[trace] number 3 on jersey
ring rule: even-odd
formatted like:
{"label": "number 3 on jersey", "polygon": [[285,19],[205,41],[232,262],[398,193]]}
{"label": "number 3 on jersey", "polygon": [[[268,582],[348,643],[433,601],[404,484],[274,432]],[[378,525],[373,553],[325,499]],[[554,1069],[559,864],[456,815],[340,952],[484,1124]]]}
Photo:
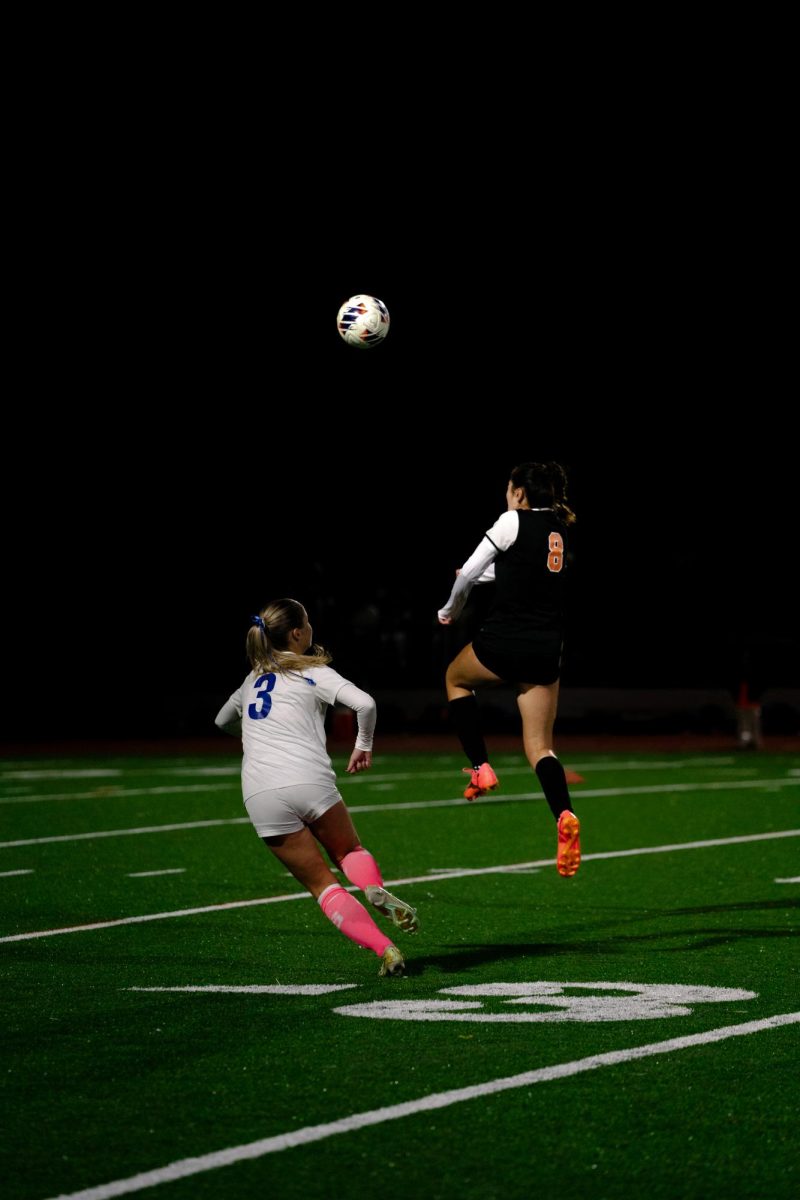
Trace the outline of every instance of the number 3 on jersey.
{"label": "number 3 on jersey", "polygon": [[558,573],[562,570],[564,559],[564,551],[563,540],[560,534],[552,531],[549,535],[549,550],[547,562],[548,570],[554,573]]}
{"label": "number 3 on jersey", "polygon": [[[272,699],[269,693],[273,690],[276,680],[276,673],[268,673],[255,680],[254,684],[257,688],[266,681],[265,686],[256,692],[256,701],[248,706],[248,716],[256,721],[267,717],[272,707]],[[256,702],[262,700],[260,709]]]}

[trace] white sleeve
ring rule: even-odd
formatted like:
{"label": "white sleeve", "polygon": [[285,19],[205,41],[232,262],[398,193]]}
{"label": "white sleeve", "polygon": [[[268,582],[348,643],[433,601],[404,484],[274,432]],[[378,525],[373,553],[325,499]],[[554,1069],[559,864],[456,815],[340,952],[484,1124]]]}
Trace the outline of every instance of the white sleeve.
{"label": "white sleeve", "polygon": [[332,704],[336,702],[340,691],[349,681],[330,667],[313,667],[303,672],[304,677],[315,685],[317,699],[324,704]]}
{"label": "white sleeve", "polygon": [[215,724],[222,730],[234,736],[241,734],[242,725],[241,721],[242,715],[241,687],[233,693],[220,710],[215,719]]}
{"label": "white sleeve", "polygon": [[371,751],[373,747],[373,739],[377,713],[375,701],[372,696],[357,687],[349,681],[345,681],[344,685],[338,692],[338,703],[343,704],[356,712],[358,721],[358,731],[355,748],[359,750]]}
{"label": "white sleeve", "polygon": [[485,537],[489,539],[499,552],[503,552],[509,549],[516,541],[519,529],[519,515],[515,509],[502,514],[495,523],[487,532]]}
{"label": "white sleeve", "polygon": [[519,520],[517,512],[513,510],[503,514],[487,532],[479,545],[462,567],[446,605],[438,613],[438,617],[455,619],[459,616],[475,583],[492,581],[494,577],[494,562],[498,553],[506,550],[515,542],[518,532]]}

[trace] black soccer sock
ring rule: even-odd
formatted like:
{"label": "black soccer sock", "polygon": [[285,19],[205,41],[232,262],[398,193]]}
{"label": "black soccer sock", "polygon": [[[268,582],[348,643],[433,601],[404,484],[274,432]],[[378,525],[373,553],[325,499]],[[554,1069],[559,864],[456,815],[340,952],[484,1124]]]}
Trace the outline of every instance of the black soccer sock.
{"label": "black soccer sock", "polygon": [[458,737],[470,764],[475,768],[479,767],[488,760],[486,745],[480,729],[478,705],[474,694],[469,696],[457,698],[448,702],[449,711]]}
{"label": "black soccer sock", "polygon": [[539,760],[535,769],[547,801],[557,822],[564,809],[572,811],[564,768],[554,755],[548,755]]}

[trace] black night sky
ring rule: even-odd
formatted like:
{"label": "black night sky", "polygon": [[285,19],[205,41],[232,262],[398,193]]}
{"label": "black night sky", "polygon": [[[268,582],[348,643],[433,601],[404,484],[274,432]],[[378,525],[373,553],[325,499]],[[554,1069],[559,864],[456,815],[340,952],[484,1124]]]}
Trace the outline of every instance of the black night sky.
{"label": "black night sky", "polygon": [[[772,686],[800,685],[794,570],[797,542],[796,456],[785,422],[785,386],[776,350],[781,328],[777,302],[766,300],[758,264],[726,253],[725,237],[683,223],[653,237],[647,222],[571,223],[566,213],[551,234],[535,237],[512,219],[473,239],[455,233],[443,208],[421,228],[360,238],[321,223],[311,237],[273,229],[253,243],[247,217],[202,255],[176,222],[153,241],[146,227],[129,234],[112,265],[97,250],[84,261],[84,288],[73,298],[62,288],[76,251],[68,248],[41,311],[55,332],[30,365],[34,389],[48,392],[48,404],[21,402],[6,488],[5,740],[198,733],[244,674],[243,642],[251,611],[271,598],[290,594],[308,603],[317,638],[333,651],[338,669],[375,688],[437,687],[452,648],[434,619],[458,567],[502,510],[509,469],[519,461],[555,458],[567,468],[577,521],[572,538],[570,630],[563,686],[734,687],[744,658]],[[334,327],[339,304],[356,292],[374,293],[387,303],[393,323],[385,345],[367,353],[344,346]]]}

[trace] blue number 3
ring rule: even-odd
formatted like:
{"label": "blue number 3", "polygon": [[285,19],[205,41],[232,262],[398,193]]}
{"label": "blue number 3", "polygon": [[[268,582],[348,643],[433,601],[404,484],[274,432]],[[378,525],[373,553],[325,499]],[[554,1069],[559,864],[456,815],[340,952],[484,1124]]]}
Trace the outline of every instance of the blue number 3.
{"label": "blue number 3", "polygon": [[272,707],[272,699],[269,693],[273,690],[276,680],[276,673],[268,673],[256,679],[253,686],[258,687],[266,680],[266,686],[256,693],[256,701],[261,700],[262,704],[260,709],[255,701],[248,706],[248,716],[256,721],[267,717]]}

